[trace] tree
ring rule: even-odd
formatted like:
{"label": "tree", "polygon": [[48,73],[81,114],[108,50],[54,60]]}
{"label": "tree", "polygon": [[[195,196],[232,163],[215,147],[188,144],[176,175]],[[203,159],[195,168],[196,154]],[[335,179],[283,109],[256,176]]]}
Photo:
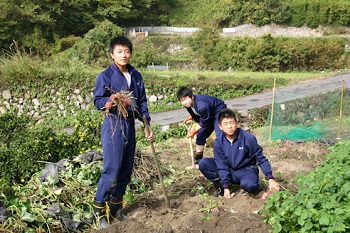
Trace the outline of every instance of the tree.
{"label": "tree", "polygon": [[[31,0],[19,0],[15,1],[7,0],[3,0],[0,4],[0,40],[1,48],[6,49],[8,48],[10,44],[14,41],[22,42],[22,39],[36,30],[40,31],[46,36],[51,34],[51,29],[54,25],[55,20],[50,16],[50,1],[45,0],[41,1]],[[24,46],[21,42],[19,46]]]}

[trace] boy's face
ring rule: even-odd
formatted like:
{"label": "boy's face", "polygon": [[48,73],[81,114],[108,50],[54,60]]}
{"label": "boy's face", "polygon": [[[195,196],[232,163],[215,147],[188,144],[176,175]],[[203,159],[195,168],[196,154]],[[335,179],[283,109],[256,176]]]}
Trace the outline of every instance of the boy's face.
{"label": "boy's face", "polygon": [[111,56],[117,66],[119,67],[123,66],[122,67],[127,65],[131,56],[131,52],[129,48],[127,46],[121,45],[116,45],[113,50],[111,54]]}
{"label": "boy's face", "polygon": [[219,125],[220,129],[228,136],[234,136],[235,133],[237,128],[237,123],[234,118],[223,118],[220,124]]}
{"label": "boy's face", "polygon": [[188,108],[193,106],[193,96],[192,98],[188,96],[184,96],[186,97],[182,97],[179,99],[183,107],[184,107]]}

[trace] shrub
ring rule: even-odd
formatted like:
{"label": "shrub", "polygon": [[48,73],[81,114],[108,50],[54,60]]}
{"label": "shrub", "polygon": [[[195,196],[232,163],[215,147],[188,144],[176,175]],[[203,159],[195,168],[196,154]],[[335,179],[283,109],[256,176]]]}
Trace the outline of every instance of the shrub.
{"label": "shrub", "polygon": [[115,25],[111,21],[105,20],[93,29],[85,34],[83,39],[79,41],[70,48],[61,53],[60,56],[62,56],[66,59],[69,60],[73,58],[77,58],[86,64],[91,64],[98,63],[103,66],[110,63],[109,49],[108,46],[111,38],[115,36],[123,34],[123,29]]}
{"label": "shrub", "polygon": [[350,141],[344,141],[331,148],[334,150],[327,156],[327,160],[309,174],[299,176],[297,182],[299,189],[297,193],[293,193],[289,190],[278,192],[272,195],[265,205],[264,210],[267,215],[264,220],[271,224],[274,232],[349,232],[350,216],[348,213],[348,207],[350,203],[349,193],[350,189],[349,181],[350,179],[350,172],[348,168],[350,164],[349,156],[350,150]]}
{"label": "shrub", "polygon": [[157,49],[153,43],[147,38],[135,38],[133,42],[134,47],[132,56],[131,61],[130,61],[132,65],[138,68],[144,68],[153,63],[157,65],[157,64],[161,64],[161,60],[157,55]]}
{"label": "shrub", "polygon": [[[345,51],[345,39],[341,38],[299,38],[273,37],[269,34],[256,38],[241,37],[226,39],[219,38],[212,40],[210,36],[204,36],[198,33],[191,45],[197,56],[199,61],[198,65],[211,70],[225,70],[229,69],[238,70],[261,71],[284,72],[297,71],[310,71],[314,70],[339,69],[347,67],[347,55]],[[201,47],[204,43],[207,46]]]}
{"label": "shrub", "polygon": [[[72,159],[71,158],[78,155],[87,150],[97,148],[100,144],[100,139],[99,135],[100,129],[100,120],[99,116],[93,115],[86,112],[77,113],[74,133],[70,135],[60,130],[54,131],[51,127],[40,124],[36,125],[34,119],[24,115],[19,115],[15,112],[8,112],[0,115],[0,134],[1,138],[0,145],[1,149],[0,154],[0,175],[1,179],[0,183],[0,187],[7,187],[11,187],[12,183],[22,183],[28,180],[36,172],[40,171],[44,167],[46,162],[56,162],[64,158]],[[3,192],[11,192],[8,188]]]}

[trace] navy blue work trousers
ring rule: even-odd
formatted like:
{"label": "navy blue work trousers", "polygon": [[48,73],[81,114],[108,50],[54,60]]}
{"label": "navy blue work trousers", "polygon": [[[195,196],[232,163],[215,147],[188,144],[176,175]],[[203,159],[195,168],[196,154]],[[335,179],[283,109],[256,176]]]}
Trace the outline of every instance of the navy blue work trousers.
{"label": "navy blue work trousers", "polygon": [[[257,166],[249,166],[244,168],[237,170],[230,169],[230,181],[231,183],[240,185],[241,188],[249,193],[256,193],[259,191],[260,187],[258,182],[259,180],[259,171]],[[219,175],[218,175],[216,163],[214,158],[203,158],[199,163],[199,169],[206,178],[210,181],[214,181],[220,179]]]}
{"label": "navy blue work trousers", "polygon": [[135,124],[134,119],[126,119],[122,117],[118,119],[114,116],[110,115],[104,119],[101,131],[101,138],[103,153],[103,171],[99,180],[95,200],[99,202],[105,202],[111,195],[118,198],[123,196],[125,194],[126,188],[130,180],[133,168],[136,144],[135,131]]}
{"label": "navy blue work trousers", "polygon": [[198,131],[196,139],[196,145],[205,145],[206,141],[215,129],[216,138],[220,134],[224,132],[219,128],[218,123],[218,122],[217,118],[214,122],[214,124],[207,125],[203,127]]}

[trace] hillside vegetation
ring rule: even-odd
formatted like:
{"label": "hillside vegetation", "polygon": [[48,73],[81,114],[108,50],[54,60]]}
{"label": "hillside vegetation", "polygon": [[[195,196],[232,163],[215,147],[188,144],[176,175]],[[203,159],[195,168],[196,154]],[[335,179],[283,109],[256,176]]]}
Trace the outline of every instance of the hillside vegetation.
{"label": "hillside vegetation", "polygon": [[[112,63],[107,48],[111,36],[124,34],[123,28],[128,26],[151,25],[193,26],[203,28],[198,33],[185,37],[175,35],[169,36],[153,35],[146,38],[132,38],[135,47],[131,63],[139,69],[144,77],[148,96],[157,96],[157,102],[150,104],[150,112],[158,112],[181,107],[174,94],[180,85],[188,85],[200,93],[205,93],[226,99],[257,93],[273,87],[273,80],[277,77],[277,86],[281,87],[289,84],[334,74],[349,68],[348,38],[337,36],[345,32],[341,28],[350,26],[350,5],[349,1],[293,0],[228,0],[211,1],[205,0],[169,0],[127,0],[123,1],[93,0],[69,1],[6,0],[0,2],[0,45],[3,50],[0,62],[0,198],[0,209],[9,208],[11,213],[7,221],[1,219],[0,231],[4,228],[18,232],[42,232],[65,231],[60,218],[49,216],[43,209],[60,201],[66,214],[74,217],[80,221],[91,219],[91,210],[92,193],[100,173],[99,163],[95,164],[78,166],[77,156],[93,151],[99,153],[101,146],[99,137],[102,115],[92,107],[92,95],[96,75]],[[236,26],[245,23],[251,23],[260,26],[272,23],[294,26],[307,26],[313,28],[323,25],[333,26],[336,35],[323,38],[304,38],[274,37],[269,34],[259,37],[222,37],[219,32],[222,27]],[[67,171],[64,175],[64,185],[53,180],[43,183],[38,181],[40,172],[47,163],[58,161],[68,158],[73,163],[65,164]],[[181,127],[162,132],[157,125],[152,125],[157,135],[155,143],[165,142],[163,148],[174,144],[170,141],[185,137],[186,129]],[[135,178],[127,195],[130,205],[135,204],[133,191],[137,190],[140,195],[154,187],[145,185],[145,180]],[[297,232],[300,228],[295,226],[294,218],[283,220],[277,215],[267,221],[278,229],[284,224]],[[269,204],[269,211],[278,211],[278,201],[289,200],[291,193],[283,193]],[[315,213],[308,213],[299,224],[310,229],[319,228],[318,224],[305,221]],[[147,70],[146,65],[170,65],[170,71]],[[144,148],[148,145],[141,130],[137,132],[138,148]],[[322,216],[319,223],[323,226],[336,223],[332,216]],[[180,174],[171,167],[166,167],[169,172],[168,183],[173,183],[171,176]],[[75,128],[71,135],[61,129],[68,126]],[[256,114],[260,121],[264,120],[265,115]],[[198,186],[197,193],[203,192],[203,187]],[[299,214],[300,210],[291,211],[287,213]],[[34,100],[42,105],[34,105]],[[86,102],[81,104],[80,97]],[[254,122],[255,127],[261,123]],[[155,177],[148,178],[153,182]],[[88,222],[84,227],[89,228]]]}
{"label": "hillside vegetation", "polygon": [[[92,0],[70,1],[52,1],[22,0],[16,1],[6,0],[0,2],[0,42],[1,48],[6,49],[15,41],[22,47],[42,56],[49,56],[75,44],[82,37],[91,30],[108,22],[121,28],[133,26],[148,26],[146,25],[208,28],[216,30],[226,27],[236,26],[247,23],[252,23],[259,26],[273,23],[283,25],[300,27],[305,26],[316,28],[320,26],[350,26],[350,2],[345,0],[335,1],[309,0],[220,0],[216,1],[202,0],[172,0],[168,1],[158,0],[126,0],[121,2]],[[101,36],[95,33],[92,37]]]}

